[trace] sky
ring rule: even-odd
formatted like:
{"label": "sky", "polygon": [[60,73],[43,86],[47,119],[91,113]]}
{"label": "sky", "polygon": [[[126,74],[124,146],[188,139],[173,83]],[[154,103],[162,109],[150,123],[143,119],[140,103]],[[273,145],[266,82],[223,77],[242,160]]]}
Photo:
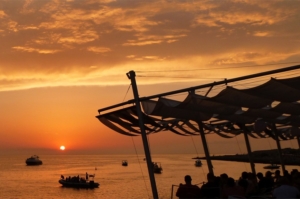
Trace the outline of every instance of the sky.
{"label": "sky", "polygon": [[[130,82],[126,75],[131,70],[135,71],[140,96],[147,96],[211,82],[294,65],[300,64],[300,1],[296,0],[269,1],[239,0],[84,0],[0,0],[0,122],[0,150],[5,153],[27,149],[37,153],[43,153],[48,150],[59,151],[59,147],[63,145],[67,148],[62,153],[73,151],[80,153],[143,153],[142,140],[141,136],[133,138],[124,136],[112,131],[97,120],[98,109],[123,102],[133,98]],[[149,137],[150,148],[153,153],[203,153],[200,137],[186,138],[167,132],[163,132]],[[212,154],[241,153],[246,151],[242,135],[230,140],[211,135],[206,137]],[[276,143],[270,139],[251,140],[252,150],[276,148]],[[297,148],[297,142],[289,141],[281,145]]]}

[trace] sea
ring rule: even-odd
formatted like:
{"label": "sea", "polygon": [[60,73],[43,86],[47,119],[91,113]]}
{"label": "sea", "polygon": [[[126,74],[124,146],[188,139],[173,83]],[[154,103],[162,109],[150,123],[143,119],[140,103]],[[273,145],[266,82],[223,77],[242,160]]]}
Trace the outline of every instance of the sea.
{"label": "sea", "polygon": [[[28,156],[24,155],[0,155],[0,177],[1,181],[0,190],[0,199],[78,199],[144,199],[148,199],[153,198],[147,167],[144,155],[128,154],[130,155],[93,155],[58,155],[40,154],[39,156],[44,164],[37,166],[26,166],[25,159],[35,154],[28,154]],[[179,184],[184,182],[184,176],[189,174],[192,178],[192,183],[197,184],[201,187],[202,183],[206,181],[206,175],[208,171],[206,160],[202,160],[203,165],[200,167],[196,167],[192,158],[196,156],[195,154],[151,154],[152,161],[160,163],[163,169],[162,174],[155,174],[155,181],[158,193],[160,199],[173,199],[177,198],[175,194]],[[85,177],[86,172],[90,175],[95,175],[95,182],[100,182],[100,187],[93,189],[79,189],[62,187],[58,182],[61,176],[80,176]],[[243,171],[251,172],[250,164],[241,162],[222,161],[212,160],[215,175],[226,173],[231,177],[238,179]],[[264,164],[255,164],[256,172],[261,172],[265,173],[267,170],[263,169]],[[300,166],[286,166],[286,170],[290,171],[296,169],[300,170]],[[128,166],[122,166],[122,160],[128,160]]]}

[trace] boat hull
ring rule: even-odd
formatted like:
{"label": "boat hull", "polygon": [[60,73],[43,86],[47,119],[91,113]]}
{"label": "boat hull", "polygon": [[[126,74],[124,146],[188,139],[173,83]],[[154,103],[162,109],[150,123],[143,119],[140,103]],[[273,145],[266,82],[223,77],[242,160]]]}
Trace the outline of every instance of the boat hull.
{"label": "boat hull", "polygon": [[39,156],[35,155],[31,156],[31,157],[26,159],[25,163],[28,165],[41,165],[42,163],[42,162],[39,158]]}
{"label": "boat hull", "polygon": [[85,182],[76,182],[68,181],[60,179],[59,182],[62,186],[66,187],[81,188],[97,188],[101,185],[98,183],[93,181]]}
{"label": "boat hull", "polygon": [[30,162],[26,161],[26,164],[29,166],[42,165],[42,161]]}

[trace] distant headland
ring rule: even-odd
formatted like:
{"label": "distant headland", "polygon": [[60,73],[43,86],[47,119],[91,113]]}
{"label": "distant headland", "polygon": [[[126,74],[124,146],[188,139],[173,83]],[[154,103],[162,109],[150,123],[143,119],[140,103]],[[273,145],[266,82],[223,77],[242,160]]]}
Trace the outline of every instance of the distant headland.
{"label": "distant headland", "polygon": [[[254,163],[264,163],[268,164],[272,163],[276,164],[280,164],[279,153],[277,149],[271,149],[273,150],[268,150],[252,151],[252,152],[251,156]],[[300,149],[296,149],[286,148],[281,150],[282,152],[282,158],[285,165],[300,165]],[[249,158],[248,154],[236,154],[234,155],[219,155],[217,156],[213,155],[211,156],[211,160],[235,161],[240,162],[249,162]],[[207,159],[204,157],[198,157],[201,159]]]}

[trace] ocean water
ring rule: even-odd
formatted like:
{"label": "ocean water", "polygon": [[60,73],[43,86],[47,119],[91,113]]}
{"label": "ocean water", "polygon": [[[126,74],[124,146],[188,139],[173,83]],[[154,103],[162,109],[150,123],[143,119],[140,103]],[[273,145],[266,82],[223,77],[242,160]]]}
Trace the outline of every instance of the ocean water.
{"label": "ocean water", "polygon": [[[147,199],[152,198],[152,192],[146,164],[143,155],[39,155],[44,165],[34,166],[26,166],[25,160],[33,154],[27,156],[21,155],[0,155],[0,177],[1,181],[0,192],[0,198],[7,199],[59,199],[63,198],[106,199],[127,199]],[[155,174],[155,179],[158,192],[160,199],[178,198],[175,195],[179,183],[184,183],[184,176],[188,174],[192,176],[192,184],[200,184],[206,181],[206,175],[208,171],[206,161],[202,159],[203,167],[195,167],[193,158],[197,155],[189,154],[160,154],[158,155],[152,155],[152,161],[161,163],[163,170],[163,174]],[[93,189],[79,189],[62,187],[58,182],[61,175],[68,176],[75,176],[80,175],[84,177],[86,172],[90,174],[95,174],[95,181],[100,183],[100,187]],[[237,180],[243,171],[251,171],[249,163],[218,161],[212,161],[216,176],[225,173]],[[265,173],[264,164],[256,164],[256,171]],[[300,170],[300,166],[286,166],[286,169],[290,171],[295,168]],[[121,165],[122,160],[127,160],[129,164],[125,167]]]}

